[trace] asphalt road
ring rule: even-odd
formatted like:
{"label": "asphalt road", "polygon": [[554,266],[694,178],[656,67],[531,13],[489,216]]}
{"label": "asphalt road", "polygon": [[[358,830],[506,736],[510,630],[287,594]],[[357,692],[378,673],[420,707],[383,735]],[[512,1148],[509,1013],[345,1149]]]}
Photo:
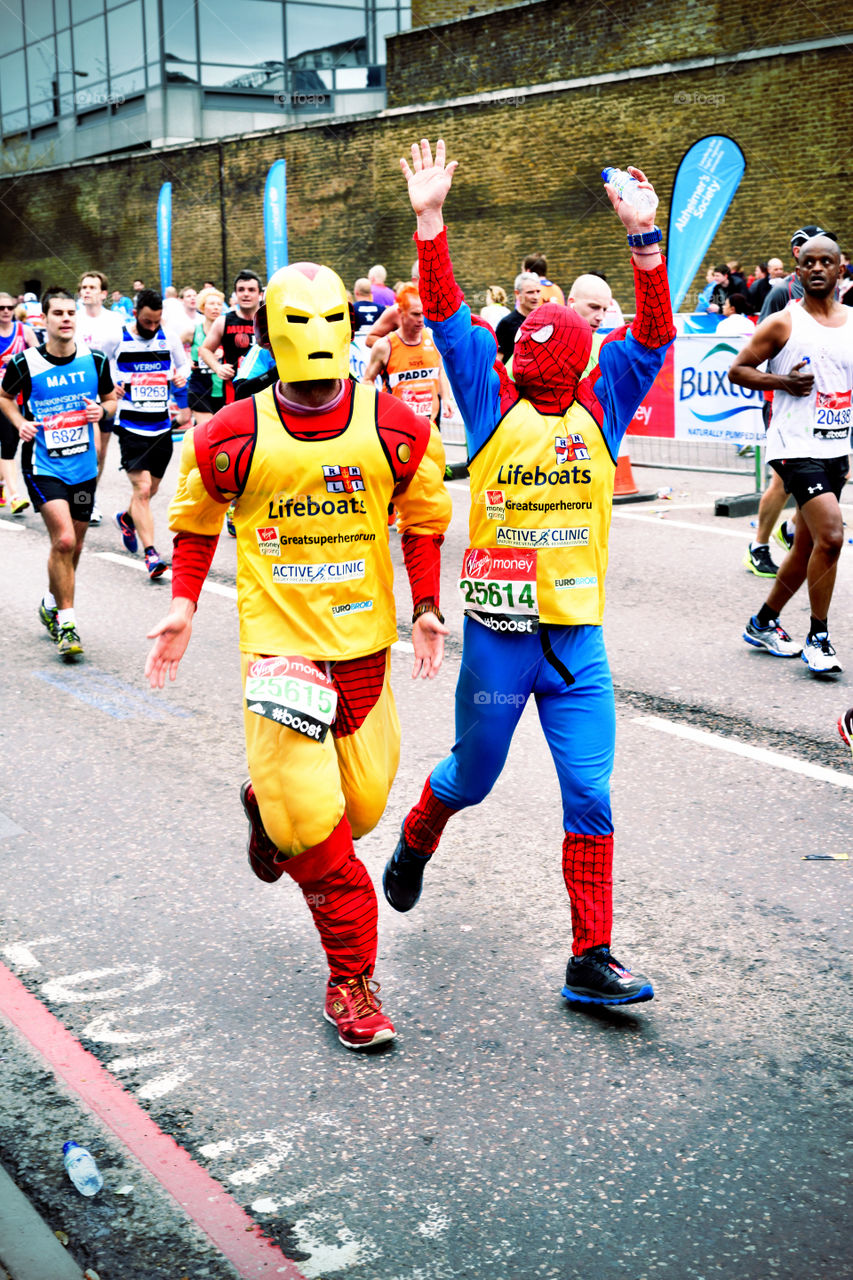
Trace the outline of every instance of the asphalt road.
{"label": "asphalt road", "polygon": [[[125,498],[114,457],[98,500],[108,518],[90,534],[79,572],[77,612],[86,662],[63,667],[36,618],[47,546],[38,518],[0,519],[0,592],[3,626],[0,958],[175,1139],[259,1221],[306,1276],[328,1280],[759,1280],[853,1276],[849,1184],[851,863],[803,860],[806,854],[851,852],[851,760],[834,727],[850,698],[850,675],[819,682],[798,661],[777,661],[746,646],[740,632],[766,590],[741,564],[750,521],[714,519],[712,495],[743,490],[737,478],[642,471],[642,487],[673,486],[673,501],[618,508],[613,520],[606,629],[617,695],[615,954],[653,979],[657,998],[632,1011],[573,1012],[559,996],[570,946],[568,906],[560,874],[561,815],[553,768],[532,707],[524,713],[505,772],[485,804],[451,821],[416,911],[402,918],[381,902],[378,980],[400,1038],[376,1056],[348,1054],[321,1016],[324,959],[299,893],[292,884],[264,885],[249,874],[238,790],[245,773],[233,585],[234,543],[223,537],[202,607],[178,682],[162,695],[142,683],[147,631],[168,607],[168,583],[150,584],[108,520]],[[106,1191],[92,1203],[71,1200],[54,1146],[76,1122],[95,1149],[100,1134],[13,1037],[3,1030],[5,1126],[0,1156],[53,1224],[65,1225],[79,1260],[107,1280],[235,1275],[155,1186],[105,1150]],[[444,602],[452,632],[445,669],[436,683],[411,682],[405,649],[392,659],[404,750],[387,814],[359,849],[377,884],[402,817],[450,741],[462,622],[451,585],[465,545],[467,484],[452,484],[455,516],[445,549]],[[844,547],[831,623],[841,661],[853,663],[853,549]],[[805,634],[807,602],[790,607],[788,630]],[[400,576],[401,635],[411,607]],[[733,754],[742,743],[771,756]]]}

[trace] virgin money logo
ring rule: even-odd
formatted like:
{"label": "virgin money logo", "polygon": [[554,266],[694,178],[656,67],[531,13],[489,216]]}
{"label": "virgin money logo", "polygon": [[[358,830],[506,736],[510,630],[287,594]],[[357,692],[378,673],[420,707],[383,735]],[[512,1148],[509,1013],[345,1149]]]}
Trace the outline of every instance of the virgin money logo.
{"label": "virgin money logo", "polygon": [[485,549],[470,549],[466,554],[463,570],[463,576],[473,579],[484,578],[488,577],[492,561],[491,553]]}
{"label": "virgin money logo", "polygon": [[850,390],[842,392],[835,392],[827,393],[818,391],[816,394],[816,407],[837,410],[851,407],[851,399],[853,395]]}

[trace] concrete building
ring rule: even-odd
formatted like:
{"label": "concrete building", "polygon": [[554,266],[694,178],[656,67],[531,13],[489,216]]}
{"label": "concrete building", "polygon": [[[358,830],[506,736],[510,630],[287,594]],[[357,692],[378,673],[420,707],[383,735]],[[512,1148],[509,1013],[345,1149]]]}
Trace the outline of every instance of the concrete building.
{"label": "concrete building", "polygon": [[411,25],[409,0],[145,0],[5,0],[0,17],[0,135],[10,168],[16,154],[24,154],[29,168],[274,128],[312,119],[379,111],[385,106],[385,39]]}

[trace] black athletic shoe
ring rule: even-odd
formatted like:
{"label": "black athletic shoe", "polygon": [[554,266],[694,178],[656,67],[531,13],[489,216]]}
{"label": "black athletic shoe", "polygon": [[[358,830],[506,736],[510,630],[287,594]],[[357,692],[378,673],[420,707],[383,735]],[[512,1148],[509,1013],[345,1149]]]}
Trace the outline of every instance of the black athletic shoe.
{"label": "black athletic shoe", "polygon": [[566,983],[561,994],[571,1003],[602,1005],[613,1005],[650,1001],[654,994],[651,982],[642,975],[631,973],[613,957],[608,946],[602,945],[585,951],[581,956],[569,958],[566,974]]}
{"label": "black athletic shoe", "polygon": [[402,830],[399,841],[383,872],[383,889],[386,900],[398,912],[407,912],[415,906],[421,894],[424,869],[431,856],[418,854],[407,845]]}
{"label": "black athletic shoe", "polygon": [[754,574],[760,577],[775,578],[777,573],[777,567],[772,559],[768,545],[753,546],[748,547],[743,561],[744,565]]}

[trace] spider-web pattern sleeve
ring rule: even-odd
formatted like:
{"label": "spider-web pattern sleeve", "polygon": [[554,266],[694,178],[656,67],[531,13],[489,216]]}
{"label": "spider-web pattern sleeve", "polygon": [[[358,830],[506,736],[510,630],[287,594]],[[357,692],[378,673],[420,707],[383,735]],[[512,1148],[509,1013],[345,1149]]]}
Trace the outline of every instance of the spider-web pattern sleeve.
{"label": "spider-web pattern sleeve", "polygon": [[464,300],[464,294],[455,281],[447,241],[446,226],[438,236],[430,240],[421,240],[416,234],[414,238],[417,246],[419,263],[419,290],[426,318],[435,322],[447,319],[455,313]]}

